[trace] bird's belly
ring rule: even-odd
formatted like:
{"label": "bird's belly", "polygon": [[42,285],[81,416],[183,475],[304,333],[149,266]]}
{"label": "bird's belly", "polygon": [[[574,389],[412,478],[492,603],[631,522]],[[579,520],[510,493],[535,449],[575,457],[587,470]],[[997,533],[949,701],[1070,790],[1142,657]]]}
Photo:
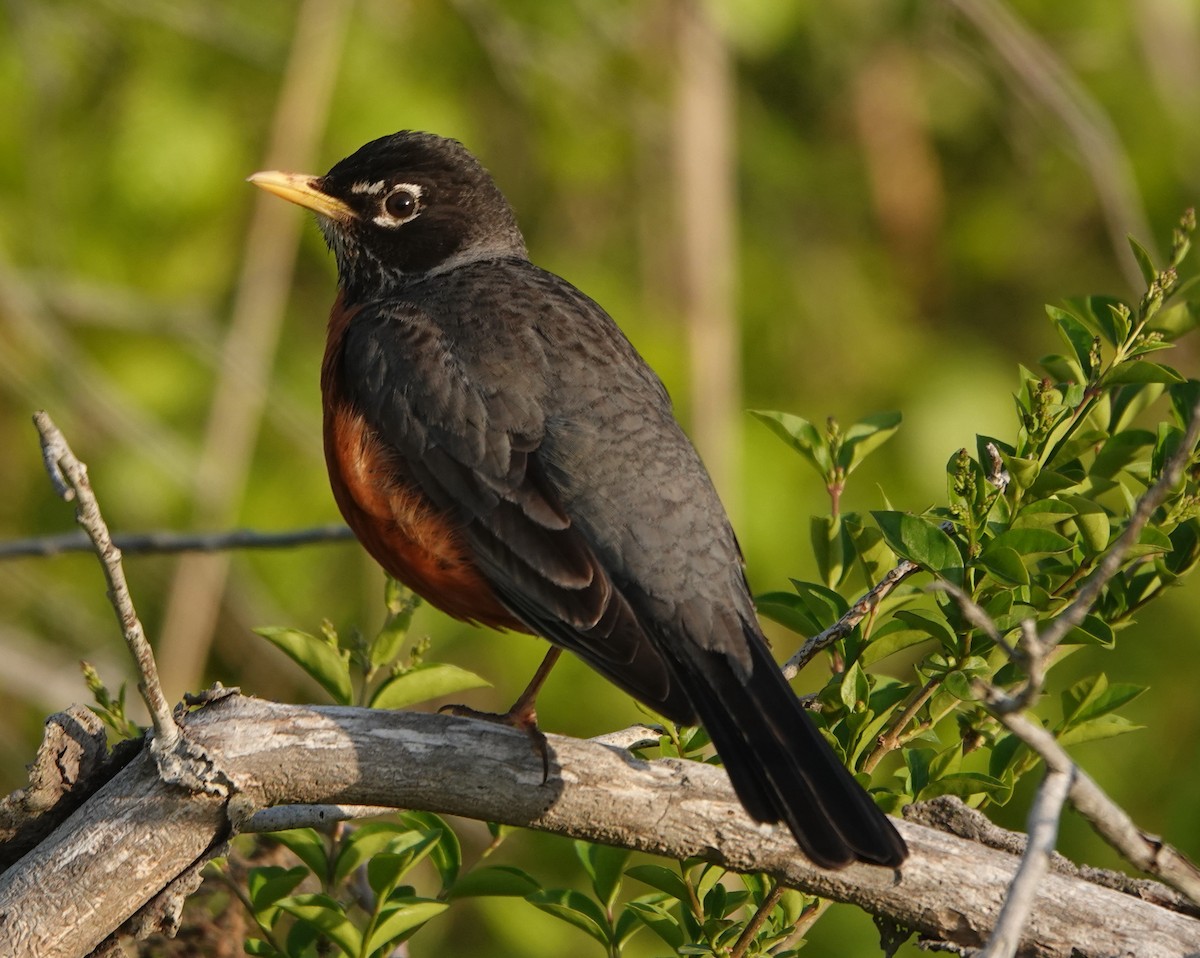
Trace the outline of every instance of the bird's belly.
{"label": "bird's belly", "polygon": [[325,422],[325,451],[332,491],[343,517],[366,550],[386,572],[453,617],[497,627],[528,631],[497,600],[491,588],[471,560],[461,531],[449,516],[437,509],[400,471],[399,465],[360,415],[340,407],[327,411]]}

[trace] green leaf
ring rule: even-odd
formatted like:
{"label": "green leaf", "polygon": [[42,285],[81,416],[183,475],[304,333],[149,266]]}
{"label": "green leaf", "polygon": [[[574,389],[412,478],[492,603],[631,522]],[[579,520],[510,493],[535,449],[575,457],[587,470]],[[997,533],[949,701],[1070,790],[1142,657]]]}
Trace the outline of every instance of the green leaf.
{"label": "green leaf", "polygon": [[1127,357],[1132,358],[1153,352],[1175,348],[1175,344],[1167,341],[1155,339],[1143,338],[1127,351]]}
{"label": "green leaf", "polygon": [[1079,681],[1062,693],[1063,723],[1061,728],[1068,729],[1078,724],[1110,713],[1142,695],[1147,688],[1129,683],[1109,683],[1106,676],[1102,673]]}
{"label": "green leaf", "polygon": [[825,438],[811,423],[800,417],[788,413],[765,410],[750,410],[751,414],[763,422],[777,435],[810,462],[827,483],[833,476],[833,465]]}
{"label": "green leaf", "polygon": [[821,576],[825,583],[831,586],[837,585],[843,580],[854,557],[853,544],[842,522],[840,517],[822,516],[812,516],[810,520],[810,535],[813,552]]}
{"label": "green leaf", "polygon": [[574,844],[576,853],[591,881],[596,898],[607,908],[611,908],[620,887],[622,872],[630,855],[630,850],[576,840]]}
{"label": "green leaf", "polygon": [[719,866],[711,864],[705,864],[702,868],[702,872],[695,884],[695,892],[698,899],[703,903],[711,890],[716,886],[727,873],[725,869]]}
{"label": "green leaf", "polygon": [[1160,530],[1148,524],[1142,531],[1137,542],[1128,549],[1125,556],[1126,563],[1133,559],[1149,555],[1168,553],[1172,550],[1172,543],[1170,538]]}
{"label": "green leaf", "polygon": [[1172,551],[1162,558],[1163,568],[1169,575],[1180,576],[1190,571],[1200,562],[1200,519],[1193,518],[1180,523],[1170,534],[1170,541],[1172,545]]}
{"label": "green leaf", "polygon": [[417,703],[466,690],[491,685],[488,681],[473,673],[455,665],[443,663],[420,663],[392,677],[379,686],[371,698],[370,706],[375,708],[398,709]]}
{"label": "green leaf", "polygon": [[1079,626],[1072,628],[1062,640],[1063,646],[1076,645],[1096,645],[1106,648],[1113,648],[1115,644],[1115,634],[1111,626],[1097,615],[1088,615]]}
{"label": "green leaf", "polygon": [[409,848],[432,843],[438,837],[425,832],[414,831],[406,825],[391,821],[371,821],[354,828],[340,845],[334,864],[332,884],[339,885],[345,881],[348,875],[365,862],[386,850],[399,853]]}
{"label": "green leaf", "polygon": [[839,452],[838,463],[848,475],[873,451],[889,439],[898,430],[902,417],[900,412],[885,412],[868,416],[849,427],[843,435],[841,448]]}
{"label": "green leaf", "polygon": [[294,629],[283,627],[266,627],[253,630],[259,635],[265,638],[286,654],[323,687],[339,705],[351,705],[353,694],[350,677],[349,666],[350,657],[347,651],[335,648],[325,640]]}
{"label": "green leaf", "polygon": [[333,942],[342,952],[351,958],[357,958],[363,944],[361,932],[344,914],[340,903],[324,894],[304,894],[281,900],[278,907],[296,917],[298,921],[310,926]]}
{"label": "green leaf", "polygon": [[301,828],[272,833],[271,837],[294,853],[316,877],[324,881],[328,874],[329,862],[325,842],[315,830],[308,828]]}
{"label": "green leaf", "polygon": [[1110,437],[1099,451],[1089,471],[1089,475],[1110,478],[1115,477],[1117,473],[1135,460],[1141,450],[1154,444],[1156,438],[1154,433],[1143,429],[1127,429]]}
{"label": "green leaf", "polygon": [[769,592],[756,597],[755,604],[759,614],[801,635],[812,636],[822,631],[822,627],[802,598],[792,593],[782,592]]}
{"label": "green leaf", "polygon": [[850,539],[864,581],[873,587],[895,563],[895,556],[886,545],[881,531],[873,525],[864,525],[860,517],[853,513],[845,513],[842,517],[844,527]]}
{"label": "green leaf", "polygon": [[792,585],[800,599],[811,612],[823,629],[833,625],[849,610],[849,604],[845,598],[834,590],[822,585],[791,578]]}
{"label": "green leaf", "polygon": [[610,929],[607,917],[596,902],[578,891],[567,889],[538,891],[526,896],[526,900],[541,910],[575,926],[606,947],[610,939]]}
{"label": "green leaf", "polygon": [[1075,515],[1076,509],[1067,501],[1056,499],[1047,499],[1033,502],[1018,511],[1011,523],[1011,528],[1053,528]]}
{"label": "green leaf", "polygon": [[869,695],[869,682],[860,665],[856,662],[845,670],[839,688],[842,702],[850,712],[859,711],[865,704]]}
{"label": "green leaf", "polygon": [[1158,275],[1149,252],[1131,235],[1127,235],[1127,239],[1145,282],[1149,286]]}
{"label": "green leaf", "polygon": [[289,894],[306,878],[313,873],[306,867],[296,867],[288,869],[278,866],[255,867],[249,870],[246,881],[247,893],[255,912],[261,914]]}
{"label": "green leaf", "polygon": [[1190,379],[1183,383],[1173,385],[1167,389],[1178,426],[1185,430],[1190,420],[1192,411],[1200,399],[1200,380]]}
{"label": "green leaf", "polygon": [[1109,305],[1117,338],[1122,343],[1128,342],[1132,326],[1131,312],[1123,305]]}
{"label": "green leaf", "polygon": [[1042,464],[1036,458],[1020,457],[1001,452],[1001,459],[1012,482],[1018,489],[1022,490],[1030,488],[1039,476]]}
{"label": "green leaf", "polygon": [[899,556],[906,558],[927,570],[944,577],[955,583],[961,584],[963,572],[961,555],[953,540],[935,523],[925,518],[901,512],[873,511],[872,515],[879,526],[889,547]]}
{"label": "green leaf", "polygon": [[629,877],[648,885],[678,900],[685,901],[689,898],[688,889],[683,879],[678,872],[659,865],[651,864],[633,866],[624,873]]}
{"label": "green leaf", "polygon": [[1077,510],[1073,521],[1086,555],[1093,556],[1106,549],[1111,535],[1110,519],[1105,509],[1095,501],[1082,496],[1067,496],[1063,497]]}
{"label": "green leaf", "polygon": [[438,872],[444,888],[449,888],[457,879],[462,861],[461,846],[457,835],[452,827],[443,819],[434,813],[423,811],[408,811],[398,814],[398,819],[411,829],[428,833],[440,833],[428,856]]}
{"label": "green leaf", "polygon": [[913,628],[924,632],[938,640],[944,649],[953,652],[958,648],[958,637],[945,619],[940,617],[934,618],[923,613],[911,610],[898,610],[895,614],[895,619],[905,622]]}
{"label": "green leaf", "polygon": [[378,669],[389,665],[398,658],[409,631],[413,615],[420,603],[420,599],[399,583],[389,577],[385,586],[385,604],[389,612],[389,616],[382,628],[369,645],[369,660],[372,667]]}
{"label": "green leaf", "polygon": [[1074,726],[1060,735],[1057,740],[1064,747],[1113,737],[1143,728],[1122,716],[1116,715],[1106,715]]}
{"label": "green leaf", "polygon": [[1078,363],[1085,382],[1090,381],[1093,371],[1091,359],[1095,335],[1081,322],[1071,315],[1065,314],[1055,320],[1055,324],[1061,337],[1071,349]]}
{"label": "green leaf", "polygon": [[857,659],[863,666],[867,666],[895,653],[930,640],[930,633],[925,629],[913,628],[901,620],[893,619],[874,631],[870,639]]}
{"label": "green leaf", "polygon": [[1094,295],[1082,297],[1071,297],[1065,301],[1070,312],[1085,323],[1090,328],[1099,333],[1112,345],[1123,343],[1125,338],[1117,327],[1114,310],[1124,305],[1120,300],[1109,296]]}
{"label": "green leaf", "polygon": [[536,879],[521,869],[510,865],[478,867],[460,877],[447,893],[450,899],[489,896],[513,896],[524,897],[539,890],[541,886]]}
{"label": "green leaf", "polygon": [[966,801],[978,795],[983,795],[1002,804],[1006,802],[1012,790],[1012,784],[985,774],[976,772],[953,772],[930,782],[917,798],[922,801],[945,795],[952,795]]}
{"label": "green leaf", "polygon": [[984,549],[983,557],[998,549],[1011,549],[1023,558],[1040,555],[1067,552],[1074,546],[1070,539],[1048,529],[1030,528],[1015,528],[1001,533],[991,540]]}
{"label": "green leaf", "polygon": [[403,902],[397,907],[387,909],[386,916],[378,922],[367,943],[366,949],[367,955],[375,955],[380,949],[406,939],[419,927],[449,907],[448,903],[431,900],[414,898]]}
{"label": "green leaf", "polygon": [[1174,384],[1184,382],[1184,377],[1172,368],[1159,364],[1143,360],[1122,363],[1111,370],[1105,380],[1107,385],[1130,383],[1145,383]]}
{"label": "green leaf", "polygon": [[641,899],[637,899],[628,903],[625,907],[670,947],[677,952],[684,945],[685,935],[679,920],[665,907],[657,902]]}
{"label": "green leaf", "polygon": [[617,953],[621,953],[624,949],[625,944],[639,931],[647,927],[633,910],[625,906],[620,912],[614,925],[613,938]]}
{"label": "green leaf", "polygon": [[1029,573],[1019,553],[1011,547],[993,545],[977,558],[977,564],[1003,583],[1025,586],[1029,584]]}
{"label": "green leaf", "polygon": [[946,691],[963,701],[968,702],[976,701],[977,697],[972,688],[970,676],[959,669],[946,674],[943,685]]}

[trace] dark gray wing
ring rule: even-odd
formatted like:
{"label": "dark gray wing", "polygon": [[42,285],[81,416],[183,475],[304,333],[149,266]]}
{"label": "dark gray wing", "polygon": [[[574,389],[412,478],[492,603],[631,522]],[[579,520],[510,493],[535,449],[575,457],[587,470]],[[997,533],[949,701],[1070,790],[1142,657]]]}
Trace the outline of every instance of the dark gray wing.
{"label": "dark gray wing", "polygon": [[437,506],[457,519],[475,562],[502,602],[529,628],[572,651],[642,701],[675,720],[692,721],[692,709],[584,531],[572,519],[544,468],[542,450],[546,437],[550,382],[546,345],[533,326],[503,310],[500,315],[460,308],[440,310],[435,305],[390,301],[361,307],[346,333],[342,375],[345,393],[390,450],[397,468]]}

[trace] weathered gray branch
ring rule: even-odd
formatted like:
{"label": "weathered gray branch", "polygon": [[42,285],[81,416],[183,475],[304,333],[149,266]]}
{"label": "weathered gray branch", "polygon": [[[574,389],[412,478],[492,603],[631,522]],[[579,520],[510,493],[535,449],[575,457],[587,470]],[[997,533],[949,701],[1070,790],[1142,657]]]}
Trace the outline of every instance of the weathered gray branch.
{"label": "weathered gray branch", "polygon": [[[543,785],[541,763],[522,734],[500,726],[446,715],[288,706],[232,695],[186,717],[184,734],[218,766],[232,788],[226,800],[161,784],[148,754],[130,763],[46,840],[0,877],[0,953],[11,958],[85,955],[224,837],[256,809],[291,803],[381,805],[416,808],[523,826],[679,858],[697,854],[739,870],[767,871],[789,884],[838,900],[852,902],[926,936],[970,949],[981,945],[994,923],[1017,864],[1016,857],[924,826],[900,823],[912,854],[900,873],[861,864],[836,873],[816,869],[799,856],[787,831],[749,821],[718,767],[671,760],[645,762],[604,744],[550,735],[551,775]],[[1051,873],[1043,879],[1018,955],[1134,955],[1155,958],[1200,952],[1200,920],[1070,875]]]}

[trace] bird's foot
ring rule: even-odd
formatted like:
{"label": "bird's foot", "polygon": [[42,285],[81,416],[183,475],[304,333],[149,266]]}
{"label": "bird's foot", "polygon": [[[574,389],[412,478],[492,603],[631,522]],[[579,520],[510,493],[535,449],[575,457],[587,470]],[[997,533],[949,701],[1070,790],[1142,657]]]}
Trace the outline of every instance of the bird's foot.
{"label": "bird's foot", "polygon": [[503,725],[522,731],[529,738],[532,750],[541,758],[543,773],[542,785],[548,781],[550,760],[548,740],[537,724],[536,710],[519,702],[513,708],[504,713],[495,713],[477,710],[463,705],[448,704],[438,709],[439,713],[481,720]]}

